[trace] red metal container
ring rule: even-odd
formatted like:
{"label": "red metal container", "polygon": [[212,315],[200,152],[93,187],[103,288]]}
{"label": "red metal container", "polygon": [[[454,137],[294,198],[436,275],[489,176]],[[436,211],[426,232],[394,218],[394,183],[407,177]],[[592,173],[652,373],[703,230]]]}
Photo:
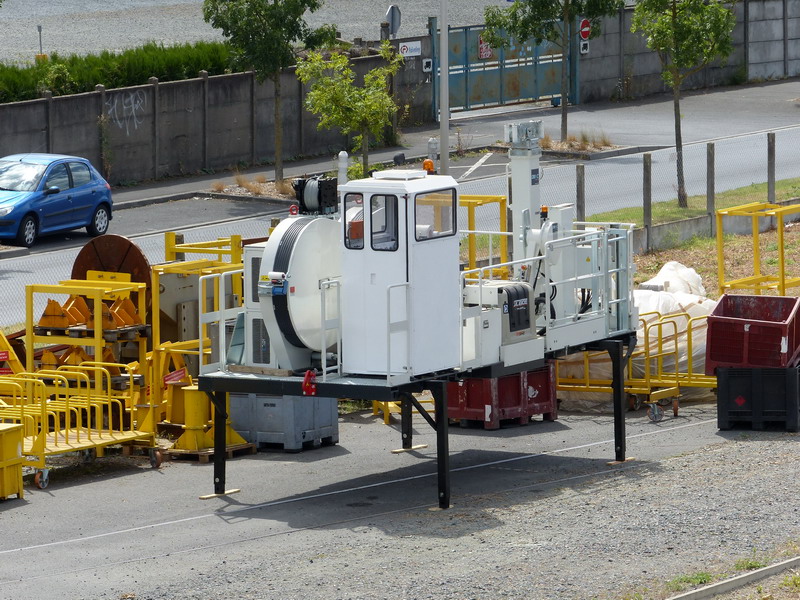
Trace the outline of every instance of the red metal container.
{"label": "red metal container", "polygon": [[551,361],[547,367],[534,371],[528,371],[498,378],[489,378],[467,377],[460,381],[448,383],[448,417],[454,419],[461,419],[463,424],[472,421],[482,423],[485,429],[498,429],[503,421],[511,421],[518,424],[527,424],[531,416],[542,414],[545,420],[557,420],[555,372],[554,366]]}
{"label": "red metal container", "polygon": [[724,295],[708,318],[705,370],[707,375],[713,375],[718,367],[783,368],[794,366],[800,357],[800,324],[797,317],[800,297]]}

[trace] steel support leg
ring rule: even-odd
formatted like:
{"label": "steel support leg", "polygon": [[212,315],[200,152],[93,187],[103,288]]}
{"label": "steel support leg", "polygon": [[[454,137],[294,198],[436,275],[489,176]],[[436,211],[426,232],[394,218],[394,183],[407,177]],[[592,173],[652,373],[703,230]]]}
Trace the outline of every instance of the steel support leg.
{"label": "steel support leg", "polygon": [[402,447],[404,449],[411,449],[413,442],[412,415],[412,408],[413,408],[410,396],[404,393],[399,396],[401,403],[401,425]]}
{"label": "steel support leg", "polygon": [[434,399],[437,442],[438,499],[440,508],[445,509],[450,508],[450,499],[451,493],[450,484],[448,423],[447,406],[447,382],[435,382],[431,389]]}
{"label": "steel support leg", "polygon": [[624,368],[624,342],[620,340],[603,340],[597,344],[599,348],[608,352],[612,363],[612,382],[614,417],[615,460],[621,462],[626,461],[626,441],[625,418],[626,406],[624,388],[625,373]]}
{"label": "steel support leg", "polygon": [[226,431],[228,415],[226,413],[226,392],[218,391],[214,392],[207,392],[210,399],[214,407],[214,494],[224,494],[226,482]]}

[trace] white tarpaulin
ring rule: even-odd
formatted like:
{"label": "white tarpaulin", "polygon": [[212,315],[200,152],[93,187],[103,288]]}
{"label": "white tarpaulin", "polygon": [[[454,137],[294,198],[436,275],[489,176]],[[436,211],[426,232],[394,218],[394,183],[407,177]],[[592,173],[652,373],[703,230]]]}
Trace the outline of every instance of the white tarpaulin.
{"label": "white tarpaulin", "polygon": [[[640,323],[637,333],[636,354],[631,358],[632,376],[638,378],[644,377],[647,362],[641,351],[647,346],[652,356],[658,352],[660,342],[662,351],[671,350],[677,352],[678,372],[687,373],[689,366],[689,323],[692,331],[691,340],[692,368],[695,373],[703,375],[706,343],[706,324],[704,320],[713,310],[717,302],[706,297],[700,276],[692,269],[673,261],[664,265],[658,275],[634,291],[634,300],[640,314]],[[557,391],[562,410],[606,412],[613,409],[611,394],[606,392],[587,392]],[[559,378],[584,378],[584,353],[577,353],[558,361]],[[611,360],[608,353],[592,353],[589,365],[589,375],[591,379],[612,380]],[[709,389],[681,387],[681,397],[687,399],[714,398]],[[663,372],[675,372],[675,352],[662,358],[660,367]],[[656,368],[655,360],[650,360],[651,377]],[[667,323],[661,327],[653,325],[660,320]]]}

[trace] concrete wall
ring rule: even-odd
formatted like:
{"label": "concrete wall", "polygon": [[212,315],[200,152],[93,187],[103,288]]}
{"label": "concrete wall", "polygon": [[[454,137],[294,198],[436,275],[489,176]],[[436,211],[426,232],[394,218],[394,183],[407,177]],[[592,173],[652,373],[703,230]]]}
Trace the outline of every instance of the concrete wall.
{"label": "concrete wall", "polygon": [[746,2],[744,7],[747,17],[748,79],[753,80],[772,79],[800,75],[800,5],[792,0],[762,0]]}
{"label": "concrete wall", "polygon": [[[715,218],[710,216],[702,216],[689,219],[656,225],[651,228],[649,233],[651,250],[660,250],[677,247],[684,242],[696,237],[709,237],[715,235]],[[740,217],[723,217],[723,229],[725,234],[750,235],[753,231],[753,225],[750,217]],[[641,254],[647,252],[648,245],[647,241],[648,231],[644,228],[636,228],[633,234],[633,242],[634,253]],[[760,233],[776,229],[779,223],[778,219],[774,217],[759,217],[758,222],[758,229]],[[784,215],[784,223],[800,222],[800,212]],[[800,205],[800,197],[775,203],[784,207]]]}
{"label": "concrete wall", "polygon": [[[661,64],[658,56],[647,48],[645,38],[640,32],[631,33],[633,10],[629,7],[620,11],[618,15],[604,19],[601,25],[601,35],[589,41],[589,53],[580,56],[578,69],[581,103],[634,98],[670,91],[661,74]],[[718,61],[687,79],[683,89],[689,89],[730,84],[743,78],[746,51],[745,36],[745,8],[737,3],[733,8],[738,20],[733,33],[734,51],[726,61]],[[760,4],[765,3],[758,0],[746,4]],[[773,0],[779,3],[783,0]]]}
{"label": "concrete wall", "polygon": [[[89,93],[0,105],[0,156],[20,152],[46,151],[82,155],[104,170],[112,183],[153,179],[274,161],[274,87],[271,81],[259,82],[251,72],[162,83],[154,79],[147,85]],[[800,75],[800,3],[792,0],[751,0],[735,5],[734,51],[728,61],[710,66],[686,81],[686,88],[728,84],[746,77],[757,80]],[[661,76],[661,66],[657,56],[648,50],[641,33],[630,33],[632,10],[627,8],[603,22],[600,36],[589,41],[590,53],[579,56],[579,94],[581,103],[643,96],[668,91]],[[351,150],[348,138],[338,131],[319,130],[317,118],[303,109],[304,90],[291,68],[282,73],[283,160],[304,156],[333,155],[342,149]],[[399,127],[432,122],[433,75],[422,71],[423,59],[432,57],[432,38],[424,36],[392,40],[395,47],[412,40],[421,42],[421,56],[408,57],[392,84],[400,110]],[[353,59],[353,68],[360,77],[382,61],[378,56]]]}
{"label": "concrete wall", "polygon": [[[99,86],[96,92],[0,105],[0,156],[20,152],[52,152],[85,156],[101,169],[114,184],[159,178],[274,161],[275,91],[272,81],[259,82],[252,72],[210,77],[205,74],[190,80],[160,83],[154,78],[146,85],[109,90]],[[304,89],[291,68],[281,75],[282,98],[283,160],[301,156],[332,154],[348,148],[348,140],[340,131],[317,128],[318,118],[303,109]],[[398,96],[402,103],[407,95],[410,103],[418,92],[422,61],[411,59],[407,72],[397,79]],[[379,64],[380,57],[369,56],[354,60],[354,70],[360,76]],[[408,112],[420,119],[430,105],[430,97],[423,92],[421,96],[425,109],[411,106]]]}

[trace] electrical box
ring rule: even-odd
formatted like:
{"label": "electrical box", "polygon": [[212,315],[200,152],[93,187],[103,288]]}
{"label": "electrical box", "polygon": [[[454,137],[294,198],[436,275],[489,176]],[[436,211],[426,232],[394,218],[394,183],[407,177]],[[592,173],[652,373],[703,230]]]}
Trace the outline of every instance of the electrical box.
{"label": "electrical box", "polygon": [[543,123],[540,119],[539,121],[531,121],[520,123],[508,123],[504,124],[504,141],[508,143],[519,144],[543,138]]}

